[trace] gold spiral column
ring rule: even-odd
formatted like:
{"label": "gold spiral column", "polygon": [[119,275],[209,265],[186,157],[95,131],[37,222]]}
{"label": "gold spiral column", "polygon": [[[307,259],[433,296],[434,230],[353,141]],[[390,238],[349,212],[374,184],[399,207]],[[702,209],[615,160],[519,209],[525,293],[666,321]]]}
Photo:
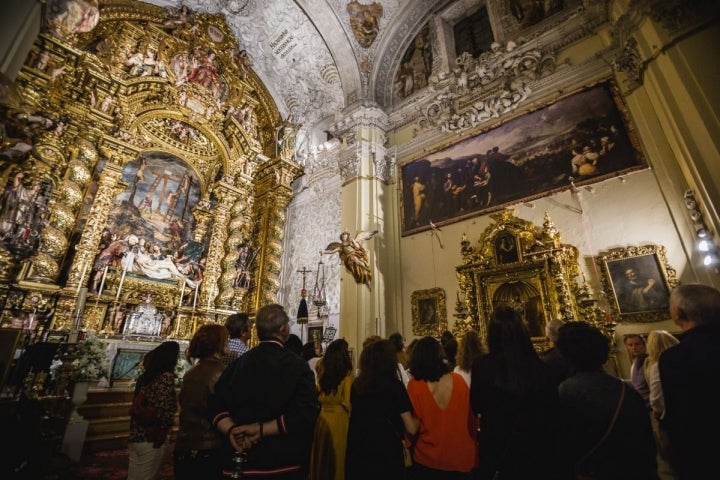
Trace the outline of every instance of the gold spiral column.
{"label": "gold spiral column", "polygon": [[242,304],[247,292],[246,288],[235,288],[236,266],[239,255],[239,248],[242,243],[248,241],[251,235],[252,217],[252,196],[243,191],[239,191],[229,213],[230,220],[228,226],[229,234],[225,242],[225,255],[221,263],[222,273],[219,283],[221,292],[218,299],[219,307],[228,309],[241,310]]}
{"label": "gold spiral column", "polygon": [[229,184],[221,181],[215,185],[212,192],[217,199],[218,203],[212,213],[212,224],[208,249],[208,259],[202,284],[199,301],[201,307],[216,308],[216,298],[222,290],[218,284],[221,277],[222,270],[221,261],[224,255],[224,245],[228,235],[228,222],[230,209],[240,191]]}
{"label": "gold spiral column", "polygon": [[37,150],[42,151],[45,155],[52,154],[56,162],[54,166],[56,171],[65,171],[63,179],[59,181],[50,204],[48,225],[42,232],[37,253],[29,260],[29,267],[24,276],[27,281],[42,283],[56,283],[60,272],[60,264],[67,254],[70,247],[69,239],[75,226],[76,218],[81,208],[84,194],[91,181],[91,170],[96,164],[98,157],[95,147],[89,140],[81,139],[76,146],[69,149],[69,157],[67,163],[61,158],[59,141],[51,138],[49,142],[44,144]]}

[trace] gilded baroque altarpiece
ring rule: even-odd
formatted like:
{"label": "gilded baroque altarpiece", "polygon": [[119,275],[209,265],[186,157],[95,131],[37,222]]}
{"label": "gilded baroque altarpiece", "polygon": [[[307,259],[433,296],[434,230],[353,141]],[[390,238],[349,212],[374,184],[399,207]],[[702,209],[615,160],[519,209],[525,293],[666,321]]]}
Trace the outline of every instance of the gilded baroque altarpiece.
{"label": "gilded baroque altarpiece", "polygon": [[291,182],[303,173],[293,156],[294,138],[284,138],[279,152],[275,141],[283,123],[274,101],[253,71],[245,51],[238,45],[222,17],[119,0],[103,2],[78,2],[77,8],[94,8],[87,16],[70,8],[68,15],[48,19],[14,85],[4,85],[0,102],[2,146],[0,153],[0,326],[25,329],[28,338],[37,338],[52,331],[95,330],[110,337],[187,339],[202,323],[222,321],[228,313],[240,310],[254,312],[260,305],[273,301],[278,290],[285,211],[292,197]]}

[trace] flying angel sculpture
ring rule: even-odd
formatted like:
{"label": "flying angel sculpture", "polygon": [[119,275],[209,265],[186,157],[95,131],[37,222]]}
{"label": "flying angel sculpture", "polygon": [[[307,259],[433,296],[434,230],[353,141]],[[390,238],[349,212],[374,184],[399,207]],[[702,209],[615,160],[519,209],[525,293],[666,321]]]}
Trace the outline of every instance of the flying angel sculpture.
{"label": "flying angel sculpture", "polygon": [[370,283],[372,280],[372,273],[369,266],[368,253],[362,245],[364,241],[370,239],[379,232],[376,230],[371,232],[359,231],[354,239],[350,237],[350,233],[346,231],[342,232],[340,236],[340,242],[331,242],[326,248],[323,253],[328,254],[338,253],[347,270],[351,273],[358,284],[366,284],[370,289]]}

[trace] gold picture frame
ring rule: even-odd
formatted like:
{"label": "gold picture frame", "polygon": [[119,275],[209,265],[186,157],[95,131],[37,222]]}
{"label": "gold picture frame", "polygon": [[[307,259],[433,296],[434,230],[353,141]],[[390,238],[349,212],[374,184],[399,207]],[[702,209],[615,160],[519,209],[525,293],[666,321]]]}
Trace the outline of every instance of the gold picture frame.
{"label": "gold picture frame", "polygon": [[441,288],[431,288],[433,289],[419,290],[412,293],[412,316],[413,322],[412,327],[414,336],[432,336],[437,337],[448,328],[447,321],[446,292]]}
{"label": "gold picture frame", "polygon": [[607,293],[614,321],[631,322],[653,322],[669,319],[669,294],[677,284],[676,271],[667,263],[664,246],[656,245],[647,245],[612,249],[597,256],[596,262],[601,268],[601,279],[603,290]]}

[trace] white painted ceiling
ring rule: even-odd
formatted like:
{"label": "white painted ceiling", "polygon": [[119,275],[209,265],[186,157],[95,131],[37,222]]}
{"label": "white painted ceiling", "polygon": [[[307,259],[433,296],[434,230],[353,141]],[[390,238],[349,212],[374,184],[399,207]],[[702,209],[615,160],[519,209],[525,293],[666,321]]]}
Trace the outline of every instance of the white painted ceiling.
{"label": "white painted ceiling", "polygon": [[283,117],[292,115],[294,120],[302,124],[305,136],[316,126],[356,102],[378,102],[377,97],[385,98],[386,82],[391,81],[394,64],[407,46],[406,40],[422,27],[423,21],[437,4],[448,4],[447,0],[382,0],[383,14],[379,21],[379,35],[368,48],[363,48],[352,33],[346,0],[145,0],[155,5],[177,8],[184,4],[194,11],[200,13],[223,14],[238,40],[239,46],[247,51],[253,63],[252,67],[270,91]]}

